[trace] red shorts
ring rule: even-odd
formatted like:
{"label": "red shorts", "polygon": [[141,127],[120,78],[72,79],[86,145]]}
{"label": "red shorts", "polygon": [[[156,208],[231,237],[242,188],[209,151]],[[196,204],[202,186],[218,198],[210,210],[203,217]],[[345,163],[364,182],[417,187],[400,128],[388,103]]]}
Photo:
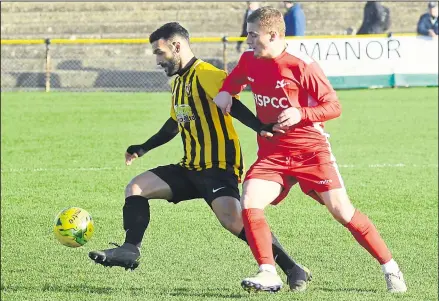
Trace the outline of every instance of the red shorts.
{"label": "red shorts", "polygon": [[309,195],[321,202],[314,192],[323,192],[339,188],[343,188],[344,184],[339,172],[333,156],[329,151],[322,151],[318,152],[313,152],[295,156],[272,155],[257,159],[255,163],[251,166],[247,173],[244,181],[251,179],[261,179],[276,182],[282,185],[284,189],[281,193],[272,203],[273,205],[277,204],[287,196],[291,187],[298,183],[304,193]]}

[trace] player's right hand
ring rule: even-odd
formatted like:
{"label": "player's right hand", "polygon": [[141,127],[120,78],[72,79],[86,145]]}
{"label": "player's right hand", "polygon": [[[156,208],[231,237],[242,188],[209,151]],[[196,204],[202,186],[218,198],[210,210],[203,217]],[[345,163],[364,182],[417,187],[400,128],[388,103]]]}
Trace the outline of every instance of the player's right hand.
{"label": "player's right hand", "polygon": [[137,153],[131,154],[130,155],[127,151],[125,154],[125,163],[127,166],[131,165],[133,161],[137,158],[138,158],[138,157]]}
{"label": "player's right hand", "polygon": [[224,115],[226,115],[230,113],[233,101],[232,96],[227,92],[223,91],[219,93],[218,93],[216,97],[213,100],[215,103],[221,110]]}
{"label": "player's right hand", "polygon": [[273,137],[275,132],[282,133],[284,134],[286,132],[278,127],[277,128],[277,124],[264,124],[261,128],[261,132],[260,130],[259,135],[265,138],[271,138]]}
{"label": "player's right hand", "polygon": [[133,161],[137,158],[142,156],[145,152],[142,147],[141,145],[132,145],[128,147],[125,154],[125,163],[127,166],[131,165]]}
{"label": "player's right hand", "polygon": [[266,131],[265,132],[264,130],[259,133],[259,134],[261,137],[268,138],[272,138],[274,136],[273,133]]}
{"label": "player's right hand", "polygon": [[297,124],[301,121],[302,117],[301,113],[298,108],[294,107],[290,107],[282,111],[280,115],[278,117],[278,121],[277,125],[278,125],[277,129],[287,130],[291,127]]}

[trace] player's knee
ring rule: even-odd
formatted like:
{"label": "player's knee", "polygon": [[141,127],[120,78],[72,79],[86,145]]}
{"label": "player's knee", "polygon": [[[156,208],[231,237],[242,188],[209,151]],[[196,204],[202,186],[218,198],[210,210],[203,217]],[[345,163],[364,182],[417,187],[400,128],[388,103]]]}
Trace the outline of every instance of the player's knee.
{"label": "player's knee", "polygon": [[346,224],[350,222],[355,211],[355,209],[351,203],[349,202],[351,201],[347,201],[340,199],[335,199],[328,203],[327,206],[328,209],[332,215],[338,222],[342,224]]}
{"label": "player's knee", "polygon": [[126,198],[130,196],[136,195],[140,195],[144,196],[144,190],[134,181],[132,181],[126,186],[125,191],[125,196]]}
{"label": "player's knee", "polygon": [[236,212],[232,213],[224,213],[219,216],[218,217],[220,222],[223,227],[232,233],[236,235],[237,235],[241,232],[243,227],[242,218],[240,214]]}
{"label": "player's knee", "polygon": [[243,194],[241,197],[240,201],[242,209],[245,209],[254,208],[255,204],[254,203],[256,202],[252,201],[252,198],[247,194]]}
{"label": "player's knee", "polygon": [[265,203],[260,202],[257,198],[243,197],[245,198],[241,198],[241,205],[242,209],[264,209],[265,207]]}

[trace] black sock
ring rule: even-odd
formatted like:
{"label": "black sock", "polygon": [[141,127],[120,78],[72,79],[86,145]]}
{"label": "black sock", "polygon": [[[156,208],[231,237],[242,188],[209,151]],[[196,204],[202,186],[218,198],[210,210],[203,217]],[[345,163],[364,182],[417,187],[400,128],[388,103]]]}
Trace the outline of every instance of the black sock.
{"label": "black sock", "polygon": [[288,274],[290,270],[297,266],[297,264],[288,254],[283,248],[282,246],[272,232],[272,240],[273,254],[276,262],[285,274]]}
{"label": "black sock", "polygon": [[[279,266],[285,274],[288,274],[290,270],[294,268],[297,264],[287,253],[272,232],[272,243],[273,253],[275,261]],[[241,239],[247,243],[246,235],[245,234],[245,230],[243,229],[237,237]]]}
{"label": "black sock", "polygon": [[133,244],[140,247],[145,231],[149,224],[150,219],[150,215],[149,200],[141,196],[136,195],[130,196],[125,199],[125,204],[123,208],[123,222],[126,233],[125,243]]}

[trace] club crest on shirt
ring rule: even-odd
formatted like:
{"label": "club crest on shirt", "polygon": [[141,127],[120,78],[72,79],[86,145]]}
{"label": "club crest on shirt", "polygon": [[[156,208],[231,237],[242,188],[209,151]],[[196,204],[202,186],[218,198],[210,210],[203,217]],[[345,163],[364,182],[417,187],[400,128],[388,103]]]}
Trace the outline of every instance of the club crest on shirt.
{"label": "club crest on shirt", "polygon": [[280,81],[278,80],[276,84],[275,89],[282,88],[283,88],[291,83],[287,82],[283,79],[281,80]]}
{"label": "club crest on shirt", "polygon": [[176,116],[176,118],[178,123],[184,123],[196,120],[196,117],[192,110],[192,109],[189,105],[185,104],[180,104],[182,105],[175,105],[174,108]]}

